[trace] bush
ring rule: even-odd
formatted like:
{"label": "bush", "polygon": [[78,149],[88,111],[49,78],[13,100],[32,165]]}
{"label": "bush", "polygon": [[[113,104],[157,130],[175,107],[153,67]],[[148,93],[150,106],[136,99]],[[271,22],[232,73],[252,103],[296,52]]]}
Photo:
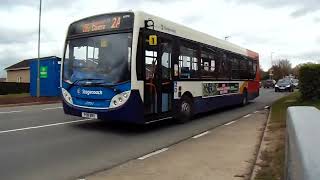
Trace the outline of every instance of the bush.
{"label": "bush", "polygon": [[320,64],[306,64],[301,67],[299,71],[299,81],[300,91],[302,96],[301,97],[305,100],[316,99],[320,99]]}

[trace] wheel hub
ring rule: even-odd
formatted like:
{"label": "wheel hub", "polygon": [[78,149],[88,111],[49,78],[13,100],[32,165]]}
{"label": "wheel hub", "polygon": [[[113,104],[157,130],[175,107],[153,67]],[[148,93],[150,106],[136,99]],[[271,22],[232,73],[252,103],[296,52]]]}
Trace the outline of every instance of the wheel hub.
{"label": "wheel hub", "polygon": [[190,111],[190,106],[187,102],[183,102],[181,106],[181,111],[187,113],[191,112]]}

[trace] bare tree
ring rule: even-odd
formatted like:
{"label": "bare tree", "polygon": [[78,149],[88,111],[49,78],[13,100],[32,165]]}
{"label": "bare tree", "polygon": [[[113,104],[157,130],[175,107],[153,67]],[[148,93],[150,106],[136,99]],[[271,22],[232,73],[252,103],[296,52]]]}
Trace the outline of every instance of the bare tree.
{"label": "bare tree", "polygon": [[273,73],[273,78],[277,80],[289,75],[290,74],[292,73],[292,69],[291,65],[292,66],[289,60],[285,59],[280,59],[276,61],[275,61],[272,67]]}

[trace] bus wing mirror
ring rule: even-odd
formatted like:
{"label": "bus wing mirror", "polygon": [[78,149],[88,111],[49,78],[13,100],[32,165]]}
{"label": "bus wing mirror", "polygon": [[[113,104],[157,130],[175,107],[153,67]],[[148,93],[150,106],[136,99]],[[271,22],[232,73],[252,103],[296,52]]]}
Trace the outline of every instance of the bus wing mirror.
{"label": "bus wing mirror", "polygon": [[157,44],[157,35],[149,35],[149,37],[148,42],[150,46],[156,46]]}

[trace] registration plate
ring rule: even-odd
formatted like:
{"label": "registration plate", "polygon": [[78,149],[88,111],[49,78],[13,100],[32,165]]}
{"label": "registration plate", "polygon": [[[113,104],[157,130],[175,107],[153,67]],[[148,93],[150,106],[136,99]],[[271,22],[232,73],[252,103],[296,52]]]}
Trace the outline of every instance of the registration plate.
{"label": "registration plate", "polygon": [[286,88],[284,87],[279,87],[279,89],[283,89],[282,90]]}
{"label": "registration plate", "polygon": [[93,113],[82,112],[82,117],[87,118],[93,119],[97,119],[98,118],[97,114]]}

